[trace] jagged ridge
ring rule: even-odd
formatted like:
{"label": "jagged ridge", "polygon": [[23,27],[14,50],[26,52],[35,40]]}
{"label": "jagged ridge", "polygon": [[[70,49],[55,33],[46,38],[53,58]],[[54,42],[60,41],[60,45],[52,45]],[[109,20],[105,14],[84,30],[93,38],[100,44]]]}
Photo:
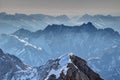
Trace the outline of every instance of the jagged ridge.
{"label": "jagged ridge", "polygon": [[[38,67],[34,68],[24,64],[21,60],[16,57],[12,55],[6,54],[5,55],[1,49],[0,50],[0,66],[1,64],[0,69],[0,74],[3,74],[1,75],[0,76],[0,80],[24,80],[22,79],[27,80],[27,79],[34,80],[81,80],[79,79],[86,80],[103,80],[99,75],[92,70],[87,66],[87,62],[84,60],[74,55],[66,55],[58,58],[54,60],[49,60],[45,65]],[[57,73],[52,73],[53,71]],[[6,62],[7,60],[7,64]]]}

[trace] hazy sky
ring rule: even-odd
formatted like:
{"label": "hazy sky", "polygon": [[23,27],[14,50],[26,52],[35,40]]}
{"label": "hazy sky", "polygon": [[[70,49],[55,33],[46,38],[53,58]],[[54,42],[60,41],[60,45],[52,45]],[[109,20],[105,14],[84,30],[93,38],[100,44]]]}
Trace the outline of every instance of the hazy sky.
{"label": "hazy sky", "polygon": [[74,15],[91,14],[105,14],[120,15],[120,0],[0,0],[0,12],[18,13],[24,13],[28,14],[37,13],[41,13],[53,15],[67,14],[68,15]]}

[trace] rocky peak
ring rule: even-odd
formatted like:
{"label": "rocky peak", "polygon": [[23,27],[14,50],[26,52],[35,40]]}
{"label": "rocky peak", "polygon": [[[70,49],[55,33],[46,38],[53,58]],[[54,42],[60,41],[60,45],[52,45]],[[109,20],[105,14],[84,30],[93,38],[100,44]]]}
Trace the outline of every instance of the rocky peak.
{"label": "rocky peak", "polygon": [[64,15],[59,15],[61,16],[57,16],[56,19],[60,21],[69,21],[70,20],[68,16]]}
{"label": "rocky peak", "polygon": [[86,61],[81,58],[74,55],[68,54],[70,55],[65,55],[59,58],[58,59],[59,62],[56,63],[60,63],[54,68],[53,66],[52,68],[45,80],[103,80],[100,76],[91,69],[89,68]]}
{"label": "rocky peak", "polygon": [[30,32],[30,31],[23,28],[22,28],[18,30],[11,35],[15,35],[21,37],[29,37],[30,36],[32,32]]}
{"label": "rocky peak", "polygon": [[[72,56],[70,56],[70,58],[72,62],[78,69],[78,70],[86,76],[88,77],[88,80],[102,80],[102,78],[100,78],[100,76],[96,73],[88,66],[86,61],[83,59],[74,55]],[[85,80],[86,80],[86,79],[85,78]]]}
{"label": "rocky peak", "polygon": [[90,22],[86,23],[85,22],[82,26],[81,24],[81,30],[85,31],[89,31],[93,32],[97,31],[97,28]]}

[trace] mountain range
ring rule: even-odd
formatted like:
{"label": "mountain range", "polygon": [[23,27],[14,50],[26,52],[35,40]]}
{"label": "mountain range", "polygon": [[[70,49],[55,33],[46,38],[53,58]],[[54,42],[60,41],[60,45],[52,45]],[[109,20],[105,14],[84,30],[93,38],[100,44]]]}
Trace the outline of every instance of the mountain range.
{"label": "mountain range", "polygon": [[86,23],[85,23],[80,26],[72,26],[58,25],[54,24],[52,25],[48,25],[45,29],[36,31],[37,32],[32,32],[28,30],[22,28],[11,34],[2,34],[0,37],[0,46],[4,51],[16,56],[22,60],[24,62],[30,65],[31,66],[39,66],[46,63],[49,59],[51,59],[59,57],[60,55],[72,52],[73,53],[77,56],[79,56],[87,61],[89,66],[96,72],[100,74],[105,80],[118,80],[120,77],[119,78],[120,72],[120,54],[119,56],[120,50],[120,36],[118,32],[113,30],[112,28],[108,28],[100,29],[97,28],[90,22]]}
{"label": "mountain range", "polygon": [[5,53],[0,49],[0,80],[103,80],[100,76],[91,69],[88,66],[86,61],[81,58],[76,56],[72,54],[70,54],[64,55],[58,58],[53,60],[49,60],[46,64],[38,67],[31,67],[22,62],[20,59],[13,55],[12,55]]}
{"label": "mountain range", "polygon": [[84,15],[77,20],[78,25],[79,24],[82,23],[86,23],[91,22],[98,28],[104,29],[105,28],[111,28],[115,30],[116,31],[120,32],[120,23],[119,25],[120,21],[120,16],[116,16],[106,15],[107,16],[103,15],[92,15],[94,16],[86,14]]}
{"label": "mountain range", "polygon": [[92,22],[97,28],[102,29],[107,28],[111,28],[115,30],[116,31],[120,32],[120,25],[119,27],[120,21],[120,16],[102,15],[92,15],[94,16],[86,14],[82,16],[80,16],[68,17],[67,15],[53,16],[42,14],[29,14],[31,15],[23,14],[17,14],[19,13],[13,14],[9,14],[2,12],[0,14],[0,34],[5,33],[10,34],[17,30],[21,29],[22,28],[29,30],[33,32],[34,32],[41,29],[41,30],[45,29],[48,25],[57,24],[59,25],[62,24],[69,26],[74,26],[78,25],[78,26],[83,24],[84,23]]}
{"label": "mountain range", "polygon": [[71,25],[72,23],[69,18],[70,17],[65,16],[67,15],[53,16],[41,14],[33,14],[29,15],[23,14],[17,14],[17,13],[13,15],[12,14],[8,14],[3,12],[4,13],[0,13],[0,34],[3,33],[8,33],[6,34],[12,33],[17,30],[21,28],[23,28],[27,29],[31,31],[35,31],[40,29],[44,29],[47,25],[52,24],[56,24],[54,23],[58,24],[62,24]]}

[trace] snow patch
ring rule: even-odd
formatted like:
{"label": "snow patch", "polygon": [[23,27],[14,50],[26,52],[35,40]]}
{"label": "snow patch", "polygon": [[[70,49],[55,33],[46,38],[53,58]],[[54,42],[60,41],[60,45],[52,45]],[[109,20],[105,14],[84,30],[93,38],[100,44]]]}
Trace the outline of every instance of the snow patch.
{"label": "snow patch", "polygon": [[48,80],[49,76],[53,74],[57,76],[55,77],[58,78],[60,77],[60,73],[62,72],[66,75],[68,70],[68,66],[67,68],[68,63],[72,63],[70,57],[70,55],[74,55],[70,53],[71,54],[65,54],[59,57],[58,59],[60,59],[59,63],[58,68],[57,70],[53,69],[50,71],[48,75],[45,79],[46,80]]}
{"label": "snow patch", "polygon": [[42,48],[40,47],[38,47],[24,40],[19,38],[18,36],[14,35],[9,35],[17,39],[21,42],[25,44],[25,46],[30,46],[38,50],[42,50]]}

